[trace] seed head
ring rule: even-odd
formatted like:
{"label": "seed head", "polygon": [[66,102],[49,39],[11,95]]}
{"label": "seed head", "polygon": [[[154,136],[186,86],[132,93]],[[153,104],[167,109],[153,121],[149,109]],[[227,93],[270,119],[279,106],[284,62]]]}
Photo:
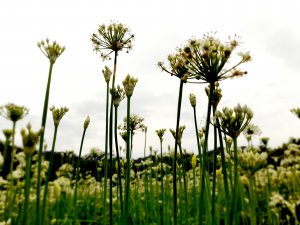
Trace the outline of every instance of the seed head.
{"label": "seed head", "polygon": [[139,79],[136,79],[132,77],[128,74],[125,79],[124,79],[122,83],[123,83],[124,89],[127,97],[131,97],[133,93],[135,86],[138,80]]}
{"label": "seed head", "polygon": [[58,126],[61,120],[65,114],[65,113],[69,111],[70,110],[66,107],[57,108],[54,106],[53,105],[50,109],[50,110],[52,113],[54,124],[55,127],[59,127]]}
{"label": "seed head", "polygon": [[65,48],[66,47],[62,47],[55,41],[51,43],[50,42],[48,38],[47,37],[45,41],[43,41],[43,40],[37,44],[40,49],[45,56],[49,59],[50,63],[54,64],[55,63],[57,58],[64,52]]}
{"label": "seed head", "polygon": [[0,106],[0,115],[13,122],[15,122],[21,119],[26,115],[28,114],[29,110],[24,106],[19,106],[12,103],[9,103],[3,106]]}

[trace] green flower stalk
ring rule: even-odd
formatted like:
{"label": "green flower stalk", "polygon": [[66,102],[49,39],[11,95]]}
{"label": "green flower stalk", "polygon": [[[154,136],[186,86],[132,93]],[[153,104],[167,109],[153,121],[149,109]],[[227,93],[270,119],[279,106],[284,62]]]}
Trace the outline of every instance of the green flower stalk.
{"label": "green flower stalk", "polygon": [[23,145],[23,150],[25,154],[26,158],[25,180],[25,187],[24,196],[25,198],[23,212],[23,217],[21,217],[23,221],[22,224],[27,225],[31,224],[30,221],[29,211],[30,211],[29,203],[30,187],[30,182],[31,164],[32,156],[36,150],[36,146],[39,140],[41,133],[43,133],[43,129],[39,130],[40,131],[35,132],[31,130],[31,126],[29,123],[27,126],[27,133],[25,129],[21,130],[22,141]]}
{"label": "green flower stalk", "polygon": [[78,184],[79,172],[81,157],[82,149],[85,136],[86,132],[87,129],[90,123],[90,118],[91,117],[87,116],[84,122],[83,127],[83,132],[80,147],[78,158],[76,165],[76,170],[75,187],[73,199],[74,211],[74,217],[78,216],[77,215],[77,194]]}
{"label": "green flower stalk", "polygon": [[[19,106],[12,103],[7,104],[0,107],[0,115],[9,120],[13,122],[12,129],[12,139],[11,143],[12,147],[11,159],[9,171],[11,175],[12,174],[13,168],[13,163],[15,156],[15,143],[14,145],[15,139],[16,123],[27,115],[29,111],[25,106]],[[14,200],[11,192],[12,192],[13,180],[12,182],[12,178],[9,185],[9,188],[10,192],[7,192],[8,195],[7,195],[9,203],[8,214],[7,213],[8,217],[7,219],[11,218],[12,212],[13,202]]]}
{"label": "green flower stalk", "polygon": [[163,177],[164,179],[163,164],[163,157],[162,152],[163,150],[162,145],[163,141],[163,137],[165,133],[166,129],[158,129],[160,130],[156,130],[157,136],[159,137],[160,141],[160,155],[161,163],[160,161],[161,171],[161,206],[160,213],[161,211],[160,217],[161,215],[161,221],[160,219],[161,224],[164,224],[164,184]]}
{"label": "green flower stalk", "polygon": [[173,204],[174,210],[173,214],[174,218],[174,225],[177,225],[177,181],[176,183],[177,174],[176,163],[177,159],[178,137],[180,119],[181,109],[182,96],[183,90],[183,84],[187,82],[189,79],[193,79],[196,78],[192,76],[188,73],[188,69],[187,66],[188,62],[185,56],[186,56],[185,52],[181,49],[178,49],[177,53],[168,56],[168,63],[169,63],[168,67],[165,66],[163,62],[158,62],[158,67],[163,71],[168,73],[172,76],[177,76],[180,80],[178,99],[177,112],[176,126],[175,137],[175,144],[174,153],[175,155],[173,169]]}
{"label": "green flower stalk", "polygon": [[124,208],[125,206],[124,214],[125,212],[124,220],[124,224],[128,222],[129,221],[130,209],[130,151],[131,153],[130,144],[130,125],[131,127],[130,120],[130,101],[136,84],[138,80],[132,77],[128,74],[124,80],[122,81],[124,87],[125,93],[127,97],[127,122],[126,126],[127,130],[126,151],[126,171],[125,186],[126,184],[125,193],[125,203]]}
{"label": "green flower stalk", "polygon": [[111,77],[112,73],[109,67],[105,66],[105,67],[102,71],[104,78],[106,82],[106,117],[105,136],[105,146],[104,165],[104,192],[103,196],[104,212],[105,212],[106,206],[106,202],[107,184],[107,178],[108,162],[107,158],[108,150],[108,123],[109,125],[108,116],[109,98],[109,84]]}
{"label": "green flower stalk", "polygon": [[[45,41],[43,40],[37,44],[43,54],[49,59],[50,65],[49,70],[46,90],[43,109],[42,119],[41,123],[41,127],[46,128],[46,123],[50,93],[51,80],[52,76],[53,65],[54,65],[58,57],[65,51],[65,47],[60,46],[56,41],[55,41],[51,43],[48,38]],[[41,223],[40,202],[40,191],[41,181],[42,159],[42,155],[44,140],[44,131],[41,135],[40,140],[38,154],[38,169],[37,186],[36,199],[37,197],[36,206],[37,225],[42,225]]]}
{"label": "green flower stalk", "polygon": [[[117,63],[117,59],[118,53],[124,49],[128,52],[132,49],[132,42],[135,36],[129,32],[131,31],[124,25],[120,23],[112,23],[107,26],[103,24],[98,27],[97,33],[92,34],[91,40],[93,44],[95,51],[100,53],[101,58],[104,60],[110,59],[110,56],[113,52],[114,56],[114,64],[112,86],[112,90],[115,86],[116,71]],[[112,138],[113,132],[113,100],[111,99],[110,107],[109,130],[109,138],[110,158],[112,159],[113,143],[113,136]],[[110,224],[112,224],[112,202],[110,198]],[[110,167],[112,167],[112,160],[110,161]],[[106,220],[106,216],[104,222],[104,224]]]}
{"label": "green flower stalk", "polygon": [[50,109],[50,110],[52,113],[53,120],[54,126],[54,133],[53,138],[51,151],[50,155],[49,166],[46,179],[45,182],[43,199],[42,208],[41,224],[45,224],[45,212],[47,199],[48,189],[48,184],[52,170],[54,155],[54,153],[56,141],[58,127],[60,123],[61,120],[65,114],[65,113],[69,111],[70,110],[66,107],[57,108],[54,106],[53,105]]}
{"label": "green flower stalk", "polygon": [[[123,217],[124,210],[123,199],[122,185],[121,178],[121,167],[119,150],[118,143],[117,127],[118,109],[119,106],[121,101],[125,98],[125,93],[123,89],[118,85],[117,88],[115,88],[111,90],[111,94],[113,99],[113,103],[115,108],[115,124],[114,128],[115,134],[114,132],[115,138],[115,142],[117,157],[117,166],[118,180],[120,195],[121,216],[122,219]],[[112,174],[112,171],[110,171],[110,174]],[[112,189],[113,188],[109,189],[112,190]]]}
{"label": "green flower stalk", "polygon": [[214,114],[220,121],[220,127],[223,133],[229,136],[233,139],[234,147],[234,179],[233,196],[232,205],[230,213],[230,221],[233,221],[233,224],[238,224],[237,205],[238,191],[239,193],[238,182],[238,160],[237,143],[237,139],[243,130],[247,127],[251,120],[253,116],[252,110],[245,105],[243,107],[239,104],[232,109],[226,107],[222,109],[222,112],[218,111]]}

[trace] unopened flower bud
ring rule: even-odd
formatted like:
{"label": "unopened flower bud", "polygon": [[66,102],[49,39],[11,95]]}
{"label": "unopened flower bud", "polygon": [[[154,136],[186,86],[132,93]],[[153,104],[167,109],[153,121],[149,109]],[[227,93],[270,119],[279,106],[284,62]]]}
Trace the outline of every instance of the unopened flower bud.
{"label": "unopened flower bud", "polygon": [[88,116],[87,116],[84,122],[84,126],[83,124],[84,129],[87,129],[89,125],[90,121],[90,117]]}
{"label": "unopened flower bud", "polygon": [[105,66],[105,67],[102,71],[104,77],[106,82],[109,82],[112,74],[112,71],[108,68],[110,67]]}
{"label": "unopened flower bud", "polygon": [[196,106],[196,96],[193,94],[191,92],[189,98],[191,106],[194,107]]}

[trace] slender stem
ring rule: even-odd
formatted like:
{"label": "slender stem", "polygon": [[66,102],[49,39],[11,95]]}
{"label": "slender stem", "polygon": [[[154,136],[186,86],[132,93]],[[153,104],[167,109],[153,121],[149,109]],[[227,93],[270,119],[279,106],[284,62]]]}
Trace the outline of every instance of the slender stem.
{"label": "slender stem", "polygon": [[186,172],[186,168],[185,159],[182,151],[182,147],[180,143],[179,145],[178,143],[180,152],[181,158],[180,162],[181,160],[182,171],[184,183],[184,187],[185,199],[185,212],[186,216],[185,218],[187,217],[188,211],[188,198],[187,189]]}
{"label": "slender stem", "polygon": [[126,150],[126,177],[125,181],[126,186],[125,191],[125,215],[124,220],[125,218],[125,222],[124,224],[128,223],[129,219],[129,215],[130,199],[130,161],[130,98],[132,97],[127,97],[127,125]]}
{"label": "slender stem", "polygon": [[[112,211],[112,178],[111,180],[112,174],[112,160],[113,142],[113,102],[113,98],[111,98],[110,106],[110,110],[109,127],[109,147],[110,153],[109,151],[110,157],[109,164],[110,172],[109,177],[110,175],[110,199],[109,204],[110,202],[109,209],[110,207],[109,213],[110,225],[112,225],[113,220]],[[115,51],[114,60],[113,78],[112,85],[112,89],[114,89],[115,83],[116,72],[117,60],[117,51]],[[104,216],[104,224],[106,221],[106,216]],[[104,215],[106,213],[105,209],[104,211]],[[105,200],[104,203],[106,200],[105,198]]]}
{"label": "slender stem", "polygon": [[[215,209],[216,191],[216,180],[217,158],[217,127],[215,124],[214,129],[214,150],[213,167],[213,179],[212,202],[212,213],[211,211],[212,219],[212,224],[215,225],[216,218],[215,217]],[[214,106],[213,107],[213,115],[215,115],[216,109],[218,107]]]}
{"label": "slender stem", "polygon": [[210,120],[211,113],[212,99],[214,87],[215,86],[214,83],[211,83],[210,86],[210,90],[208,103],[207,114],[206,122],[205,135],[203,150],[203,158],[201,174],[201,181],[200,200],[199,204],[200,208],[200,215],[199,219],[200,225],[203,221],[204,207],[204,197],[206,185],[205,184],[205,179],[207,167],[207,159],[208,143],[208,139]]}
{"label": "slender stem", "polygon": [[145,132],[145,136],[144,149],[144,159],[146,156],[146,150],[147,136],[147,127],[144,132]]}
{"label": "slender stem", "polygon": [[77,196],[78,182],[79,172],[81,156],[83,144],[85,136],[86,130],[88,128],[84,128],[81,141],[80,147],[79,154],[76,166],[76,171],[75,188],[73,200],[74,208],[74,217],[77,216]]}
{"label": "slender stem", "polygon": [[108,114],[109,96],[109,82],[107,82],[106,93],[106,119],[105,136],[105,146],[104,163],[104,188],[103,201],[103,205],[104,213],[106,210],[106,201],[107,183],[107,178],[108,162],[107,158],[108,150],[108,122],[109,124],[108,118]]}
{"label": "slender stem", "polygon": [[25,180],[25,196],[24,211],[24,215],[23,213],[24,219],[24,223],[25,225],[29,225],[30,218],[29,213],[29,204],[30,186],[30,181],[31,165],[31,161],[32,157],[26,155],[26,159]]}
{"label": "slender stem", "polygon": [[174,223],[174,225],[177,225],[177,176],[176,165],[177,157],[178,139],[178,133],[180,120],[181,106],[182,98],[183,86],[183,82],[184,81],[180,80],[179,93],[178,99],[177,116],[176,128],[175,141],[174,159],[173,168],[173,202],[174,210],[173,214],[174,218],[173,217]]}
{"label": "slender stem", "polygon": [[201,162],[202,160],[201,152],[201,148],[198,132],[197,118],[196,115],[196,108],[197,107],[193,106],[194,119],[195,127],[196,137],[198,150],[198,154],[200,159]]}
{"label": "slender stem", "polygon": [[160,154],[161,152],[160,156],[161,162],[160,161],[161,171],[161,210],[160,208],[161,212],[161,225],[165,224],[164,223],[164,185],[163,176],[164,178],[163,163],[162,146],[162,142],[163,142],[161,138],[160,145]]}
{"label": "slender stem", "polygon": [[51,79],[52,75],[52,71],[54,63],[52,62],[50,62],[47,85],[44,102],[42,119],[41,126],[42,127],[44,128],[44,132],[42,132],[40,136],[40,140],[38,154],[38,170],[37,179],[36,204],[36,211],[37,223],[38,225],[42,225],[41,222],[40,203],[40,191],[41,181],[42,161],[42,153],[44,141],[44,137],[46,124],[47,115],[48,107],[50,92]]}
{"label": "slender stem", "polygon": [[9,198],[9,217],[5,219],[7,219],[12,217],[13,201],[13,180],[12,178],[13,166],[15,155],[16,152],[14,143],[15,139],[16,121],[13,121],[12,136],[12,150],[11,157],[10,168],[9,172],[11,177],[9,187],[9,191],[6,193],[10,193],[7,195]]}
{"label": "slender stem", "polygon": [[49,166],[46,179],[45,181],[44,194],[43,199],[42,212],[41,223],[44,224],[45,211],[46,207],[47,194],[48,190],[48,183],[50,179],[50,177],[52,170],[54,155],[55,144],[56,142],[57,132],[58,126],[55,126],[54,129],[54,133],[53,138],[51,151],[50,155],[50,159]]}
{"label": "slender stem", "polygon": [[118,168],[117,166],[118,179],[120,195],[121,214],[121,218],[123,218],[123,208],[124,210],[123,201],[122,187],[121,172],[121,167],[119,151],[118,143],[117,126],[118,109],[119,108],[115,106],[115,128],[114,126],[115,143],[117,158]]}
{"label": "slender stem", "polygon": [[230,220],[233,221],[233,224],[236,225],[238,221],[237,205],[238,189],[238,172],[237,168],[238,164],[237,149],[237,138],[233,138],[234,148],[234,180],[233,193],[232,208],[231,206]]}
{"label": "slender stem", "polygon": [[[222,135],[220,127],[219,119],[217,118],[216,117],[216,122],[218,131],[220,147],[221,155],[222,170],[224,183],[225,195],[225,202],[226,210],[229,210],[229,197],[230,199],[229,192],[228,180],[227,169],[225,159],[225,152],[222,139]],[[227,212],[226,217],[226,223],[224,224],[229,224],[229,219],[228,215],[229,215]]]}

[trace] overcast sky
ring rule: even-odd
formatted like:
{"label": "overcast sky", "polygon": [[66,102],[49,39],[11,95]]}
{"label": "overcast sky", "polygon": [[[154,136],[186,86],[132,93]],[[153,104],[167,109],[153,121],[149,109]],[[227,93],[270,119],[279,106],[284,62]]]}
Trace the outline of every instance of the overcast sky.
{"label": "overcast sky", "polygon": [[[175,128],[179,79],[164,73],[156,66],[158,61],[165,61],[168,54],[174,53],[176,48],[184,45],[190,37],[200,37],[210,31],[216,31],[221,41],[226,41],[228,36],[236,34],[242,37],[242,45],[238,48],[251,52],[253,60],[242,67],[248,71],[248,75],[242,78],[222,81],[223,97],[219,107],[227,106],[232,107],[239,103],[248,105],[254,112],[253,123],[259,126],[262,131],[261,137],[270,137],[270,145],[275,148],[290,137],[300,137],[300,121],[289,110],[294,107],[300,107],[299,85],[300,81],[300,2],[295,0],[277,1],[229,1],[163,0],[145,1],[140,0],[96,1],[26,1],[0,1],[0,25],[1,29],[0,42],[0,106],[10,102],[28,107],[31,113],[17,124],[17,144],[20,144],[19,130],[30,121],[36,130],[40,125],[49,65],[49,61],[38,49],[37,42],[47,37],[66,47],[65,51],[54,65],[49,106],[66,106],[70,109],[59,126],[56,151],[71,150],[78,152],[81,138],[83,122],[88,114],[92,121],[87,131],[84,146],[84,154],[91,148],[96,146],[104,151],[105,116],[105,82],[101,72],[105,65],[112,66],[112,61],[103,62],[93,49],[90,39],[92,33],[96,32],[100,24],[108,24],[112,21],[120,22],[129,27],[136,38],[133,43],[133,50],[128,54],[121,52],[118,58],[117,81],[119,85],[127,73],[139,79],[132,100],[132,112],[145,118],[145,123],[148,127],[148,138],[147,143],[156,149],[160,146],[155,130],[162,128]],[[204,126],[204,117],[206,112],[207,98],[204,92],[205,85],[189,85],[184,86],[181,124],[187,125],[183,137],[183,145],[189,152],[196,152],[196,144],[192,110],[188,97],[191,92],[196,93],[199,127]],[[134,138],[133,157],[143,156],[143,134],[136,134]],[[53,128],[52,115],[49,111],[45,136],[48,146],[52,144]],[[164,143],[165,151],[168,144],[174,147],[174,140],[167,130]],[[11,123],[0,117],[0,129],[11,128]],[[125,100],[120,105],[119,121],[125,116]],[[246,144],[245,137],[241,137],[239,143]],[[259,144],[258,137],[253,144]],[[125,146],[120,137],[119,142]]]}

